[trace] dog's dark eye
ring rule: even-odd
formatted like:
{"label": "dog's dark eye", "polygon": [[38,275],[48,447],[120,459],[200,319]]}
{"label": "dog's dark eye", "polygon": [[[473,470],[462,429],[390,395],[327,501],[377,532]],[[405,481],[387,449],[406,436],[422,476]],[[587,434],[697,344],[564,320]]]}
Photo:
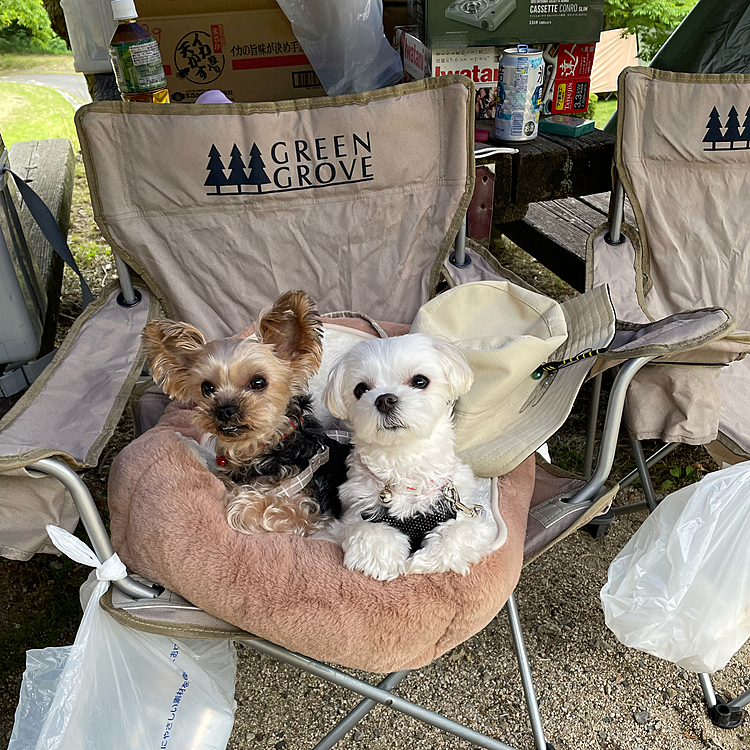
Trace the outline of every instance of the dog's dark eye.
{"label": "dog's dark eye", "polygon": [[426,389],[430,382],[426,376],[420,374],[416,374],[411,380],[411,387],[418,389]]}
{"label": "dog's dark eye", "polygon": [[253,390],[259,391],[265,389],[267,385],[266,379],[261,376],[255,376],[248,382],[248,387]]}
{"label": "dog's dark eye", "polygon": [[356,385],[353,392],[356,399],[359,400],[363,394],[370,390],[370,388],[364,382],[360,382],[360,383]]}
{"label": "dog's dark eye", "polygon": [[215,393],[215,387],[208,381],[204,381],[201,385],[201,391],[204,397],[208,398]]}

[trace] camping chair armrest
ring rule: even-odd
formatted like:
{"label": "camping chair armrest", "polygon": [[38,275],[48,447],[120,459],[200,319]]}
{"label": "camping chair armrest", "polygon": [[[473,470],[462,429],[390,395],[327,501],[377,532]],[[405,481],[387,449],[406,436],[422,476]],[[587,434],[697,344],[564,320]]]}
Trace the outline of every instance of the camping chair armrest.
{"label": "camping chair armrest", "polygon": [[[58,479],[67,489],[74,501],[84,526],[100,563],[104,562],[115,554],[114,550],[91,494],[82,479],[71,469],[61,461],[55,458],[46,458],[25,467],[30,470],[38,471]],[[129,596],[135,598],[156,598],[163,589],[157,586],[148,586],[128,577],[114,582],[115,586]]]}
{"label": "camping chair armrest", "polygon": [[730,313],[722,308],[715,307],[692,310],[673,314],[659,320],[644,324],[635,324],[618,321],[616,334],[608,350],[600,355],[602,361],[623,360],[639,357],[662,357],[681,354],[690,351],[731,334],[736,328],[736,322]]}
{"label": "camping chair armrest", "polygon": [[625,401],[628,388],[633,378],[639,370],[654,358],[654,356],[645,356],[632,359],[622,365],[616,377],[609,396],[597,466],[593,474],[586,484],[569,502],[574,503],[584,503],[596,500],[609,477],[614,460],[621,422],[625,406]]}
{"label": "camping chair armrest", "polygon": [[15,406],[0,422],[0,471],[22,468],[44,458],[56,455],[75,470],[95,467],[102,449],[113,433],[143,366],[145,355],[141,346],[141,333],[147,322],[157,314],[157,304],[145,288],[139,288],[140,303],[129,307],[118,304],[119,288],[115,282],[104,290],[76,321],[50,363]]}

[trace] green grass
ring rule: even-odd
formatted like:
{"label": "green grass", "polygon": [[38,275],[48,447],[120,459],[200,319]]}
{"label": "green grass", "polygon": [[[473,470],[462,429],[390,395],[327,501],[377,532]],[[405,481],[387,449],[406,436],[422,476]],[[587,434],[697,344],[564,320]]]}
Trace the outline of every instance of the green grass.
{"label": "green grass", "polygon": [[57,55],[24,53],[2,53],[0,57],[0,74],[7,74],[15,72],[48,72],[52,71],[63,72],[74,72],[73,53]]}
{"label": "green grass", "polygon": [[609,119],[617,108],[617,100],[613,98],[608,101],[600,100],[594,104],[595,126],[598,129],[603,129]]}
{"label": "green grass", "polygon": [[42,86],[4,82],[0,82],[0,132],[7,147],[18,141],[38,140],[53,138],[67,138],[71,140],[76,151],[80,148],[73,120],[75,110],[73,106],[57,92]]}

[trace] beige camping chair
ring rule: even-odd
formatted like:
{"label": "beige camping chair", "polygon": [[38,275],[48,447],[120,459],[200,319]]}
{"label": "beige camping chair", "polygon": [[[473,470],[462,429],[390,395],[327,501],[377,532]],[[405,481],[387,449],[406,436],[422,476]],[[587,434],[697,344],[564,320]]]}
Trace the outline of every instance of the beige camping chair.
{"label": "beige camping chair", "polygon": [[[281,292],[301,287],[317,300],[320,311],[360,310],[379,320],[407,324],[438,287],[500,276],[503,271],[478,248],[469,249],[471,263],[458,270],[447,260],[473,190],[473,91],[469,79],[449,76],[356,96],[261,104],[151,106],[117,102],[95,104],[78,110],[77,121],[96,219],[117,257],[120,286],[108,286],[78,320],[48,368],[0,425],[0,508],[9,521],[0,527],[0,553],[20,559],[49,548],[43,524],[56,522],[72,531],[79,515],[101,561],[114,551],[91,497],[76,472],[95,465],[139,378],[144,360],[139,336],[148,319],[164,314],[193,323],[210,338],[241,330]],[[321,662],[329,661],[360,668],[356,632],[342,633],[348,651],[331,652],[329,644],[300,642],[267,621],[238,621],[237,611],[202,611],[178,596],[199,604],[215,593],[198,586],[203,570],[188,580],[177,566],[160,568],[149,555],[183,553],[168,524],[155,530],[155,542],[145,549],[127,525],[128,509],[162,491],[164,483],[148,478],[153,465],[169,466],[170,457],[149,452],[141,483],[123,484],[122,465],[145,445],[187,451],[177,432],[163,423],[126,447],[111,474],[112,531],[120,555],[133,569],[174,591],[131,578],[118,581],[101,606],[126,625],[175,637],[230,638],[362,695],[366,699],[316,747],[330,748],[376,704],[383,704],[491,750],[508,750],[508,745],[390,693],[412,665],[424,664],[482,628],[506,603],[536,749],[548,749],[536,700],[513,592],[520,568],[593,517],[610,502],[617,486],[605,486],[614,456],[626,388],[635,372],[652,358],[721,335],[732,322],[721,308],[637,329],[617,329],[605,286],[562,305],[574,341],[582,310],[595,311],[596,346],[538,373],[535,403],[554,403],[559,388],[578,388],[594,362],[593,349],[625,362],[611,396],[597,470],[588,482],[538,464],[533,496],[529,477],[523,506],[508,510],[509,541],[467,576],[391,582],[422,596],[441,589],[454,594],[452,611],[425,610],[424,618],[439,621],[435,641],[415,654],[405,642],[403,664],[376,687]],[[305,545],[330,543],[279,535],[233,536],[232,543],[254,553],[269,543],[304,551]],[[370,590],[372,606],[389,607],[381,585],[339,567],[327,569],[352,590]],[[138,411],[144,428],[161,414],[166,399],[151,391]],[[497,492],[529,468],[519,455],[506,478],[488,480]],[[275,582],[277,559],[257,558],[266,589]],[[482,607],[461,606],[461,591],[474,586],[482,590]],[[193,460],[191,472],[201,483],[218,481]],[[380,622],[363,611],[359,627],[379,628]],[[258,598],[265,615],[271,605],[252,589],[241,595]],[[568,415],[557,410],[549,428],[553,432]],[[305,615],[313,627],[319,615],[313,605]],[[201,542],[202,526],[190,526],[196,545]],[[314,591],[301,590],[298,601],[313,601]],[[378,668],[389,663],[387,653],[379,655]],[[505,555],[503,566],[493,565],[495,555]],[[176,528],[186,512],[174,514]],[[128,265],[140,276],[131,282]]]}
{"label": "beige camping chair", "polygon": [[[750,359],[742,359],[750,349],[750,229],[747,197],[750,192],[750,75],[731,74],[712,75],[676,73],[641,67],[625,69],[619,79],[619,115],[615,162],[616,175],[609,222],[590,236],[587,257],[588,287],[608,282],[618,318],[641,323],[688,310],[720,303],[736,320],[737,330],[704,347],[644,368],[629,385],[627,414],[631,443],[650,510],[657,502],[648,469],[680,443],[705,445],[716,461],[733,463],[750,458],[750,401],[746,398],[750,380]],[[721,726],[737,725],[750,698],[750,691],[726,705],[718,704],[707,674],[700,677],[713,722]],[[660,439],[666,444],[646,460],[639,440]],[[631,203],[637,227],[622,223],[625,195]]]}

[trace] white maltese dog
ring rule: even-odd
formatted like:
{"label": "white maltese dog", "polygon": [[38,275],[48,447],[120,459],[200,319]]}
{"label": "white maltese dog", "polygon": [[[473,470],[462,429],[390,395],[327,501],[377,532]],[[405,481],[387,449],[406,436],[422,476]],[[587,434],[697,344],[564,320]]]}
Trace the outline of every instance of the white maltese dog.
{"label": "white maltese dog", "polygon": [[455,456],[452,411],[456,399],[470,389],[474,375],[460,351],[450,343],[438,341],[420,333],[398,337],[363,341],[344,355],[330,372],[323,400],[333,416],[346,420],[353,429],[354,450],[349,454],[347,479],[338,489],[344,513],[324,534],[343,544],[345,566],[380,580],[391,580],[404,573],[469,572],[469,566],[491,551],[497,528],[480,507],[471,504],[476,482],[472,470]]}

